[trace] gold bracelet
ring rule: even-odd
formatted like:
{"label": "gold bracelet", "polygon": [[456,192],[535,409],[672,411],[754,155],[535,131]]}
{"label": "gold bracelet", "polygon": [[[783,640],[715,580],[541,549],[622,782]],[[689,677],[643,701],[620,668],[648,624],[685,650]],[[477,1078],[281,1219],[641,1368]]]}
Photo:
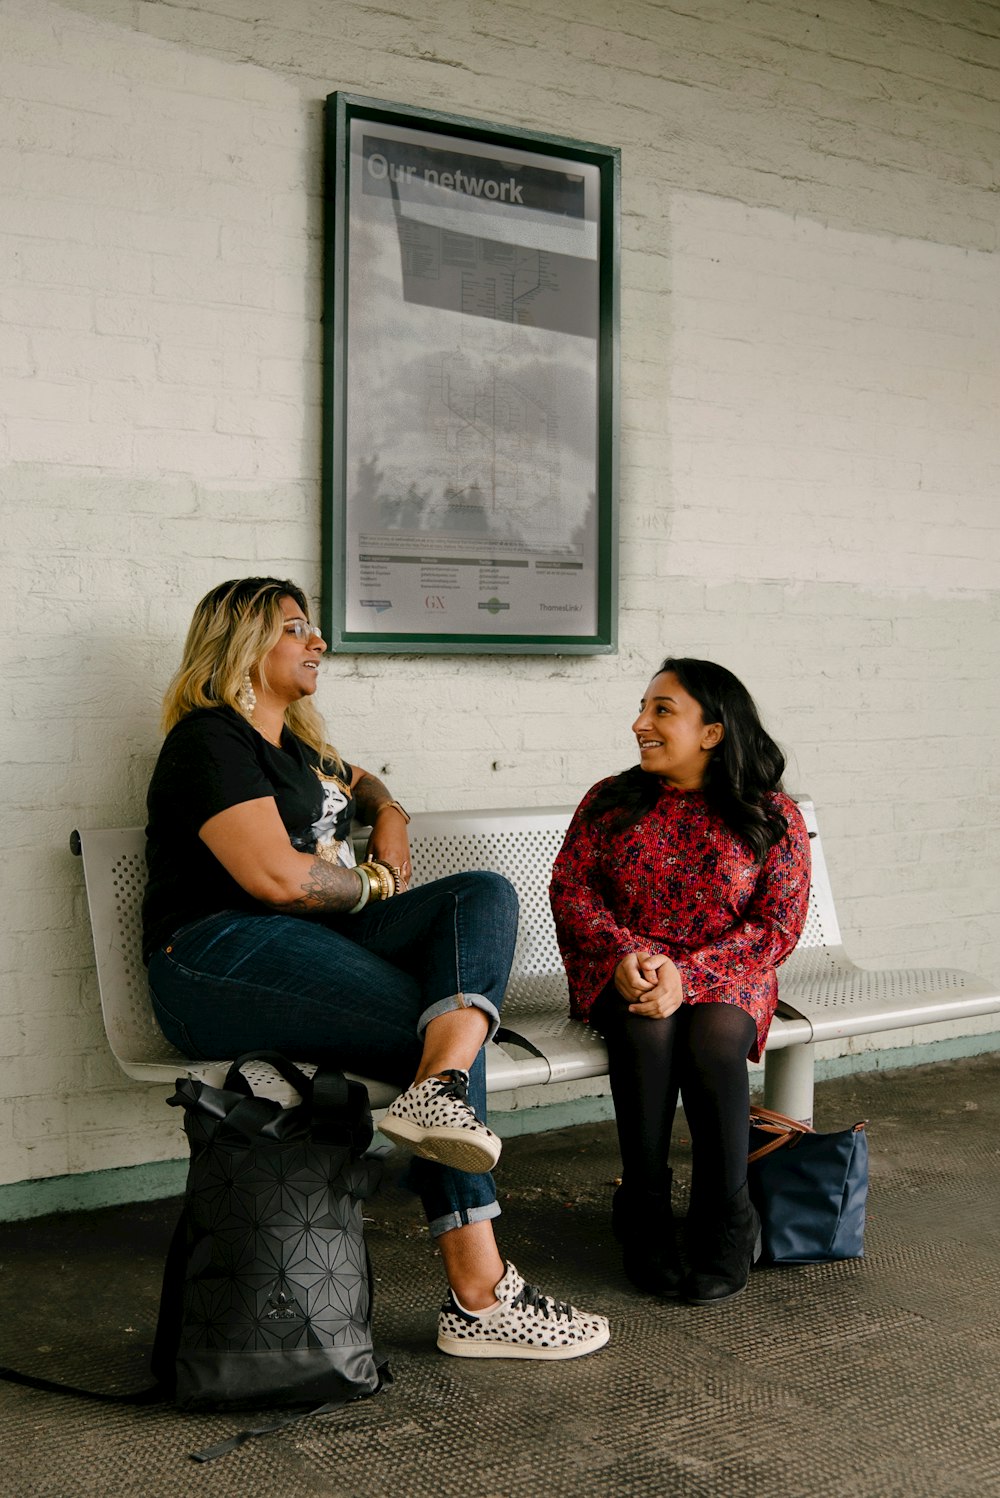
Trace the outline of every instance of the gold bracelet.
{"label": "gold bracelet", "polygon": [[371,898],[377,900],[386,900],[396,893],[396,880],[393,872],[389,865],[378,859],[368,859],[362,864],[357,866],[369,880],[371,889]]}

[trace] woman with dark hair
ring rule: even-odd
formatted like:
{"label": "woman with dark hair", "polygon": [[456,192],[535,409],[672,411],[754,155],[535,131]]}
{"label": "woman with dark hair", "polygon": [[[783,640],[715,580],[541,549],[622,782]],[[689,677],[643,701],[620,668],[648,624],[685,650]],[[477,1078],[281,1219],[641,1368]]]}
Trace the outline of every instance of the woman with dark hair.
{"label": "woman with dark hair", "polygon": [[[713,662],[669,657],[652,680],[633,726],[641,763],[594,786],[579,806],[555,864],[550,894],[574,1015],[597,1025],[606,1039],[623,1170],[611,1217],[628,1276],[641,1290],[699,1305],[714,1305],[744,1290],[759,1239],[759,1222],[746,1190],[749,1093],[746,1059],[760,1059],[777,1002],[776,967],[794,948],[806,918],[810,873],[809,841],[801,814],[780,786],[785,757],[761,725],[751,694],[731,672]],[[683,1271],[674,1236],[668,1156],[678,1095],[684,1103],[692,1144],[692,1187],[686,1237],[689,1271]]]}
{"label": "woman with dark hair", "polygon": [[[517,897],[509,882],[493,872],[460,873],[408,890],[411,871],[406,812],[374,774],[344,761],[328,741],[313,702],[325,645],[302,590],[291,582],[267,577],[232,580],[213,589],[196,607],[179,668],[164,699],[164,741],[149,788],[144,943],[153,1006],[165,1035],[186,1055],[207,1060],[265,1048],[395,1083],[403,1089],[379,1127],[415,1153],[409,1182],[420,1195],[450,1286],[438,1323],[438,1347],[465,1357],[570,1358],[595,1350],[608,1340],[608,1321],[539,1294],[498,1253],[492,1221],[499,1213],[492,1173],[501,1142],[487,1126],[484,1043],[496,1030],[517,934]],[[372,828],[365,859],[356,865],[351,834],[353,818]]]}

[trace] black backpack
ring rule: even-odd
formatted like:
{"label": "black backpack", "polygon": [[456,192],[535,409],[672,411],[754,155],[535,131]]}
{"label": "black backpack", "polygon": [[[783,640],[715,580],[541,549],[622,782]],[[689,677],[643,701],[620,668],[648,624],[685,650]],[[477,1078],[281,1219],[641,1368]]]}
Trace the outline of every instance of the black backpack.
{"label": "black backpack", "polygon": [[[183,1107],[191,1156],[183,1210],[167,1254],[152,1361],[157,1388],[129,1396],[105,1396],[4,1370],[0,1374],[35,1387],[126,1403],[145,1403],[169,1393],[182,1409],[288,1408],[319,1415],[377,1391],[392,1379],[386,1364],[376,1359],[371,1336],[372,1274],[363,1234],[362,1203],[377,1187],[382,1167],[378,1159],[365,1153],[374,1135],[367,1090],[338,1072],[320,1069],[312,1079],[277,1052],[246,1052],[232,1064],[222,1088],[179,1077],[170,1105]],[[299,1094],[301,1102],[291,1107],[254,1095],[241,1070],[249,1061],[267,1061]],[[203,1462],[225,1453],[251,1436],[269,1433],[299,1417],[292,1413],[191,1456]]]}
{"label": "black backpack", "polygon": [[[221,1089],[183,1077],[169,1103],[183,1108],[191,1156],[183,1210],[168,1253],[152,1363],[153,1374],[184,1409],[230,1409],[335,1404],[376,1392],[383,1382],[373,1350],[371,1327],[372,1277],[363,1231],[362,1204],[379,1183],[381,1163],[366,1154],[374,1130],[366,1088],[334,1071],[318,1070],[312,1080],[277,1052],[253,1052],[236,1058]],[[254,1095],[241,1070],[250,1061],[267,1061],[299,1094],[302,1102],[291,1107]]]}

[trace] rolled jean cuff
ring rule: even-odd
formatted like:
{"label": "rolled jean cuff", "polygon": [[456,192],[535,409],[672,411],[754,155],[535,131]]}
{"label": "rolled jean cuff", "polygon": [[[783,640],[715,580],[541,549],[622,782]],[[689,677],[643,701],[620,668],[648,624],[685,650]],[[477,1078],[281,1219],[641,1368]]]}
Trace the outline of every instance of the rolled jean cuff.
{"label": "rolled jean cuff", "polygon": [[500,1018],[498,1010],[488,998],[476,993],[459,993],[436,1002],[423,1011],[417,1023],[417,1035],[422,1039],[429,1023],[437,1017],[463,1009],[478,1008],[487,1015],[489,1026],[486,1041],[492,1040],[499,1026]]}
{"label": "rolled jean cuff", "polygon": [[499,1203],[495,1200],[490,1203],[449,1213],[429,1221],[429,1231],[432,1238],[437,1238],[448,1232],[469,1224],[492,1219],[502,1214]]}

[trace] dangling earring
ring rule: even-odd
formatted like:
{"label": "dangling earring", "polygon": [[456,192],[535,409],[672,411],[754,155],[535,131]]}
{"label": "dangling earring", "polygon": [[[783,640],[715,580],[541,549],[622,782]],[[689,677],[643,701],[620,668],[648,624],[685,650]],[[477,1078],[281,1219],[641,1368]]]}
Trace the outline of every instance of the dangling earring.
{"label": "dangling earring", "polygon": [[257,702],[249,671],[244,676],[244,677],[237,695],[237,703],[240,709],[247,717],[252,718]]}

